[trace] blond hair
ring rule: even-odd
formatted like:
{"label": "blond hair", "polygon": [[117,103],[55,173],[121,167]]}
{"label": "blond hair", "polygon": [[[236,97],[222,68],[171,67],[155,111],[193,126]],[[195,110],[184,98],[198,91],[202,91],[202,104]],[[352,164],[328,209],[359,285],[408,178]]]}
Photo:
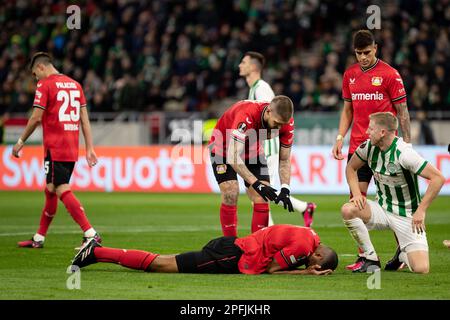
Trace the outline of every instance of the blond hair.
{"label": "blond hair", "polygon": [[378,112],[376,113],[370,114],[369,119],[373,121],[374,121],[375,124],[384,128],[388,131],[396,131],[398,128],[398,120],[394,114],[390,112]]}
{"label": "blond hair", "polygon": [[272,111],[281,117],[283,121],[289,121],[290,119],[293,115],[293,104],[290,98],[286,96],[282,95],[280,95],[273,98],[270,104],[270,107]]}

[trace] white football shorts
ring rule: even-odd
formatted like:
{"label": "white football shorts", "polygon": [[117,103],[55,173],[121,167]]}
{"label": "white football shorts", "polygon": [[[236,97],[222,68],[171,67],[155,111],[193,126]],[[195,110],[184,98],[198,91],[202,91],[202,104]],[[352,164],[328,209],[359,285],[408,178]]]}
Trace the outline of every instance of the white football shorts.
{"label": "white football shorts", "polygon": [[428,245],[425,231],[421,234],[413,232],[412,225],[412,217],[403,217],[386,211],[375,201],[367,199],[367,203],[369,204],[371,211],[371,217],[366,226],[369,230],[377,230],[390,229],[394,231],[398,239],[401,250],[407,253],[415,251],[428,251]]}

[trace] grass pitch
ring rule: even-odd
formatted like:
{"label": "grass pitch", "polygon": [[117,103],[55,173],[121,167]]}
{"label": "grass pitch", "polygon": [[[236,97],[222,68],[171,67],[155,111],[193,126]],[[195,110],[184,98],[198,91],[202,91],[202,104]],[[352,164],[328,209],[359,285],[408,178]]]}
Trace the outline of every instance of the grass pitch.
{"label": "grass pitch", "polygon": [[[381,272],[381,288],[370,290],[367,286],[368,274],[352,274],[343,267],[354,261],[356,249],[353,241],[341,221],[339,208],[346,200],[347,196],[307,196],[299,197],[318,204],[313,227],[319,234],[323,243],[333,247],[339,254],[339,265],[334,274],[325,277],[278,275],[205,275],[183,274],[153,274],[128,269],[112,264],[96,264],[81,270],[81,289],[68,290],[65,283],[70,276],[66,271],[75,252],[74,247],[80,245],[82,234],[61,203],[56,216],[49,230],[44,249],[25,249],[15,247],[18,241],[30,238],[37,229],[44,199],[43,192],[0,192],[0,299],[139,299],[162,300],[177,299],[184,300],[207,299],[233,300],[274,299],[290,300],[305,299],[450,299],[450,250],[442,245],[442,241],[450,238],[449,197],[438,197],[428,212],[426,221],[430,249],[431,273],[427,275],[416,275],[407,271],[391,272]],[[219,219],[220,196],[216,194],[174,194],[90,193],[76,192],[92,224],[101,234],[104,246],[146,250],[163,254],[170,254],[199,249],[211,239],[221,235]],[[390,259],[396,247],[392,231],[371,231],[371,237],[383,264]],[[241,196],[238,213],[240,237],[250,233],[251,205],[245,196]],[[299,213],[289,213],[280,207],[271,206],[275,223],[303,224]]]}

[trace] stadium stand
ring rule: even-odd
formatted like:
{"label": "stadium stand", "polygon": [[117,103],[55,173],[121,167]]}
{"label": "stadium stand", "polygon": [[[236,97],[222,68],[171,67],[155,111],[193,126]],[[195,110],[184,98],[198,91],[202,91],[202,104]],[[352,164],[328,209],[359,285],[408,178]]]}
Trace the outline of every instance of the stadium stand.
{"label": "stadium stand", "polygon": [[[89,107],[94,119],[107,117],[103,113],[138,112],[211,112],[224,101],[242,99],[248,94],[244,79],[240,79],[237,70],[242,54],[248,50],[261,51],[269,62],[263,77],[273,86],[276,94],[285,94],[293,98],[296,112],[337,112],[342,105],[341,94],[342,73],[354,60],[351,45],[351,32],[365,27],[367,1],[346,2],[338,0],[310,1],[245,0],[223,1],[218,0],[156,1],[83,1],[79,3],[82,15],[81,30],[69,30],[66,25],[68,1],[2,1],[0,5],[0,108],[3,113],[27,113],[32,103],[35,84],[27,69],[27,60],[35,51],[47,51],[52,54],[60,71],[78,80],[84,87]],[[379,57],[398,69],[403,77],[408,95],[408,103],[413,119],[450,120],[450,8],[448,0],[424,1],[389,0],[382,2],[382,30],[374,30],[379,43]],[[164,119],[152,117],[153,124]],[[159,131],[153,125],[150,132]]]}

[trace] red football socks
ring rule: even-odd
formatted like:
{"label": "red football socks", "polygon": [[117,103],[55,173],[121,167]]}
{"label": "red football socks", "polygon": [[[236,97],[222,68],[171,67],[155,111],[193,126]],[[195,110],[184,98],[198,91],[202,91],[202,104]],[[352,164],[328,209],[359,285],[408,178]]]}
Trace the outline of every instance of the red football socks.
{"label": "red football socks", "polygon": [[263,228],[268,226],[269,207],[269,203],[254,203],[253,206],[253,212],[252,221],[251,232],[253,233]]}
{"label": "red football socks", "polygon": [[145,271],[159,254],[138,250],[132,250],[120,249],[101,247],[96,247],[94,250],[95,258],[100,262],[115,263],[132,269],[141,270]]}
{"label": "red football socks", "polygon": [[45,198],[46,198],[44,207],[41,216],[39,229],[38,229],[37,233],[45,237],[49,227],[56,213],[57,209],[58,199],[56,193],[51,193],[46,187],[45,192]]}
{"label": "red football socks", "polygon": [[68,190],[63,193],[60,198],[61,200],[72,217],[81,228],[84,232],[85,231],[91,228],[91,226],[89,222],[79,201],[78,200],[70,190]]}
{"label": "red football socks", "polygon": [[222,228],[223,234],[225,236],[232,236],[236,237],[237,235],[237,208],[236,206],[232,206],[226,205],[222,203],[220,209],[220,220]]}

